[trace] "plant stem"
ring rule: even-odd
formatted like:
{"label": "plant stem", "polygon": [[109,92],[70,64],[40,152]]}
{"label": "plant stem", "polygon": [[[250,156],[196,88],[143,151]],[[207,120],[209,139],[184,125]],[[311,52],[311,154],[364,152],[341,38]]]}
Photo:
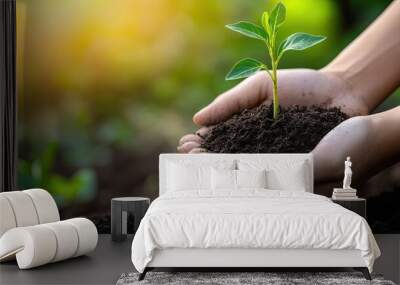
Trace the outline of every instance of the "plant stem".
{"label": "plant stem", "polygon": [[277,67],[274,63],[273,74],[272,72],[273,76],[272,80],[273,84],[273,119],[275,120],[278,118],[279,114],[279,99],[277,91]]}
{"label": "plant stem", "polygon": [[273,86],[273,115],[273,119],[275,120],[278,118],[279,114],[279,100],[277,90],[277,67],[279,59],[275,60],[275,55],[274,50],[275,52],[275,33],[273,33],[268,46],[269,53],[271,61],[272,75],[270,72],[269,74],[272,80]]}

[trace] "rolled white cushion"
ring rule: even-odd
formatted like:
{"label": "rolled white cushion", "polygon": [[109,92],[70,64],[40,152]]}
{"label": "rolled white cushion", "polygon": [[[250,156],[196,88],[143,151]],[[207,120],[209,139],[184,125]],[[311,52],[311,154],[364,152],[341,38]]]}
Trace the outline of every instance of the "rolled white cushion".
{"label": "rolled white cushion", "polygon": [[28,189],[21,192],[28,194],[32,200],[36,209],[37,215],[38,215],[39,223],[40,224],[55,222],[60,220],[60,218],[57,206],[52,196],[46,191],[42,189]]}
{"label": "rolled white cushion", "polygon": [[42,265],[51,262],[55,255],[57,246],[56,237],[51,229],[48,228],[41,225],[35,225],[37,226],[21,227],[15,228],[8,231],[0,238],[0,260],[8,260],[16,255],[17,262],[20,269],[26,269]]}
{"label": "rolled white cushion", "polygon": [[34,205],[32,200],[29,195],[21,191],[12,191],[8,192],[4,192],[0,194],[7,199],[10,203],[12,209],[15,216],[16,224],[17,227],[22,227],[35,225],[39,223],[38,216]]}
{"label": "rolled white cushion", "polygon": [[20,227],[9,230],[0,238],[0,261],[8,260],[16,256],[17,262],[20,269],[27,269],[73,257],[85,254],[95,249],[98,239],[97,230],[94,224],[90,220],[82,218],[76,218],[63,221],[26,227]]}
{"label": "rolled white cushion", "polygon": [[13,210],[8,199],[1,195],[2,193],[0,195],[0,237],[8,230],[17,227],[16,222]]}
{"label": "rolled white cushion", "polygon": [[78,247],[75,253],[74,257],[85,254],[95,249],[97,245],[98,239],[98,235],[96,226],[90,220],[83,218],[75,218],[63,221],[74,226],[77,231],[79,240],[78,241]]}
{"label": "rolled white cushion", "polygon": [[52,230],[56,237],[57,246],[55,255],[51,262],[55,262],[73,257],[78,249],[78,244],[79,240],[78,233],[75,229],[74,226],[67,222],[63,221],[62,222],[58,222],[43,224],[43,226],[48,228]]}
{"label": "rolled white cushion", "polygon": [[0,237],[8,230],[15,227],[27,226],[58,221],[60,219],[57,206],[51,195],[46,191],[42,189],[28,189],[30,190],[6,192],[0,193]]}

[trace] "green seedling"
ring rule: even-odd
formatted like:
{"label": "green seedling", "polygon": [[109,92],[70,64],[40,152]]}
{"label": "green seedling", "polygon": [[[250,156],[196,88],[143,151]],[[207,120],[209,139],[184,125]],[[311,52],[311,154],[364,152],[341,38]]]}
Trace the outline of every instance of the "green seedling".
{"label": "green seedling", "polygon": [[261,70],[265,70],[270,77],[273,83],[273,119],[276,120],[279,114],[279,99],[277,90],[278,84],[277,71],[279,63],[284,53],[290,50],[303,50],[313,46],[325,40],[325,36],[313,35],[305,33],[295,33],[289,36],[277,46],[276,38],[278,30],[285,20],[286,16],[286,9],[283,3],[278,2],[269,14],[266,10],[262,15],[261,20],[262,26],[246,21],[241,21],[234,24],[226,25],[226,27],[234,31],[249,37],[263,41],[267,48],[270,60],[271,68],[268,68],[267,64],[261,62],[255,59],[249,58],[243,59],[236,63],[227,75],[225,80],[234,80],[248,77]]}

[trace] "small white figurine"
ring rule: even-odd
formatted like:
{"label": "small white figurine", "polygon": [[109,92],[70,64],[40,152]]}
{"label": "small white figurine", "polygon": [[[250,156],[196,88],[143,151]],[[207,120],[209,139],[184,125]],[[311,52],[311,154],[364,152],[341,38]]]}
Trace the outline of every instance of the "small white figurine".
{"label": "small white figurine", "polygon": [[344,176],[343,185],[343,189],[353,189],[351,186],[352,172],[351,165],[352,167],[352,162],[350,161],[350,157],[347,157],[346,161],[344,162],[345,166]]}

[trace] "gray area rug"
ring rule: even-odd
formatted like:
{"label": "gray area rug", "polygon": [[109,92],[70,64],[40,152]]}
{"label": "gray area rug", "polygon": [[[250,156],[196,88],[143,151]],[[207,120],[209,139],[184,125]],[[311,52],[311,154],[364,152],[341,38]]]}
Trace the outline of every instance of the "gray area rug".
{"label": "gray area rug", "polygon": [[122,274],[116,284],[119,285],[128,285],[141,284],[139,285],[154,284],[160,285],[167,284],[175,285],[198,284],[228,285],[245,284],[289,285],[306,284],[319,284],[336,285],[357,284],[396,285],[393,282],[385,280],[379,275],[372,275],[373,281],[366,280],[360,272],[321,272],[317,273],[311,272],[225,272],[148,272],[144,280],[138,282],[138,273],[132,273]]}

